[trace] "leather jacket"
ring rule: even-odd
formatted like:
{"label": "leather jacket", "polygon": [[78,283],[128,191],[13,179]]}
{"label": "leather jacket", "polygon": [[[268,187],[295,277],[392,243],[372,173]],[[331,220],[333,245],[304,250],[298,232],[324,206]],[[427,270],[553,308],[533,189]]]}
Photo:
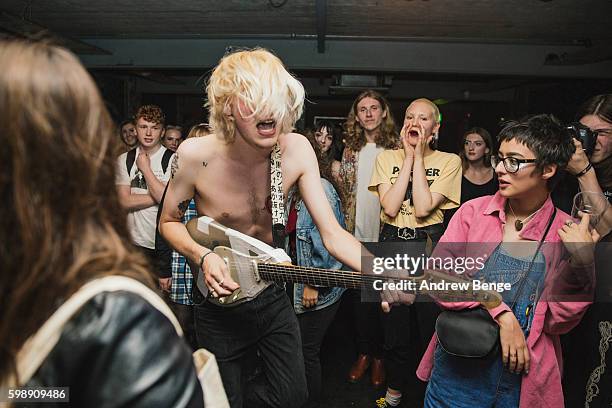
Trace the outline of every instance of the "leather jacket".
{"label": "leather jacket", "polygon": [[168,319],[138,295],[126,292],[106,292],[95,296],[65,325],[59,341],[30,381],[25,387],[69,387],[70,404],[58,403],[57,407],[203,407],[203,397],[190,350],[185,342],[178,335]]}

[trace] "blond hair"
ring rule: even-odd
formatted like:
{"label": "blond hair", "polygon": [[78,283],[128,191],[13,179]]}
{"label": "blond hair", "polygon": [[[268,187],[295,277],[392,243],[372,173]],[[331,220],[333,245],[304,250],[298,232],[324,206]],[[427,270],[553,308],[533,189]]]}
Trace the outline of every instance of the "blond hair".
{"label": "blond hair", "polygon": [[305,94],[302,84],[287,71],[280,59],[265,49],[257,48],[252,50],[238,51],[223,57],[213,72],[207,84],[207,91],[208,99],[206,106],[209,111],[209,119],[211,127],[228,143],[233,142],[235,137],[235,124],[232,119],[225,116],[224,111],[230,104],[241,100],[252,113],[247,116],[240,111],[242,117],[273,118],[280,133],[287,133],[293,130],[295,123],[302,114]]}
{"label": "blond hair", "polygon": [[411,105],[417,102],[422,102],[426,103],[430,105],[432,109],[433,118],[437,124],[440,124],[441,120],[441,115],[438,107],[435,103],[430,100],[426,98],[420,98],[413,100],[406,109],[406,112],[410,107]]}

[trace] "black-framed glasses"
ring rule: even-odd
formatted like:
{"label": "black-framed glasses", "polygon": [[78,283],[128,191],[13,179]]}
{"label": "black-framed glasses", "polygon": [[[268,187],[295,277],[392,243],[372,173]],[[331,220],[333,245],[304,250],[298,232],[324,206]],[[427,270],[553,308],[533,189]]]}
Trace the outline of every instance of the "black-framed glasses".
{"label": "black-framed glasses", "polygon": [[521,159],[514,157],[500,157],[495,155],[491,157],[491,164],[493,168],[496,168],[499,163],[502,162],[506,171],[509,173],[515,173],[519,171],[523,167],[527,164],[531,163],[535,163],[538,159]]}

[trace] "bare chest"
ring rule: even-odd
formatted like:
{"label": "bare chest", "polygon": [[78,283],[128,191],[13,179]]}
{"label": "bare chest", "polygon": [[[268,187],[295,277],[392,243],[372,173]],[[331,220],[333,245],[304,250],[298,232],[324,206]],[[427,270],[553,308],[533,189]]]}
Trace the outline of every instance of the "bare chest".
{"label": "bare chest", "polygon": [[[270,170],[267,164],[255,167],[241,166],[236,166],[223,161],[215,161],[200,169],[196,184],[196,203],[199,214],[209,216],[226,226],[268,243],[272,243],[272,202],[270,184]],[[288,180],[283,177],[284,196],[286,197],[287,191],[286,187]]]}

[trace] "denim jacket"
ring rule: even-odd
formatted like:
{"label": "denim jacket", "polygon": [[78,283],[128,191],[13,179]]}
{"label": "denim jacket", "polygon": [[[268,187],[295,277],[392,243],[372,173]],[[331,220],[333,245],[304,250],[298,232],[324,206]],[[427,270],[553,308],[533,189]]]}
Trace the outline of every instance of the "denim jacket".
{"label": "denim jacket", "polygon": [[[343,264],[330,255],[323,243],[322,238],[312,218],[302,200],[297,203],[296,244],[297,262],[298,266],[328,269],[341,269]],[[331,288],[319,287],[317,304],[309,309],[302,306],[304,284],[294,284],[294,307],[296,314],[322,309],[333,304],[339,300],[342,294],[346,289],[337,287]],[[321,177],[321,182],[336,219],[341,226],[345,228],[344,218],[341,205],[340,198],[330,182]],[[295,191],[291,190],[288,195],[288,203],[292,202]]]}

